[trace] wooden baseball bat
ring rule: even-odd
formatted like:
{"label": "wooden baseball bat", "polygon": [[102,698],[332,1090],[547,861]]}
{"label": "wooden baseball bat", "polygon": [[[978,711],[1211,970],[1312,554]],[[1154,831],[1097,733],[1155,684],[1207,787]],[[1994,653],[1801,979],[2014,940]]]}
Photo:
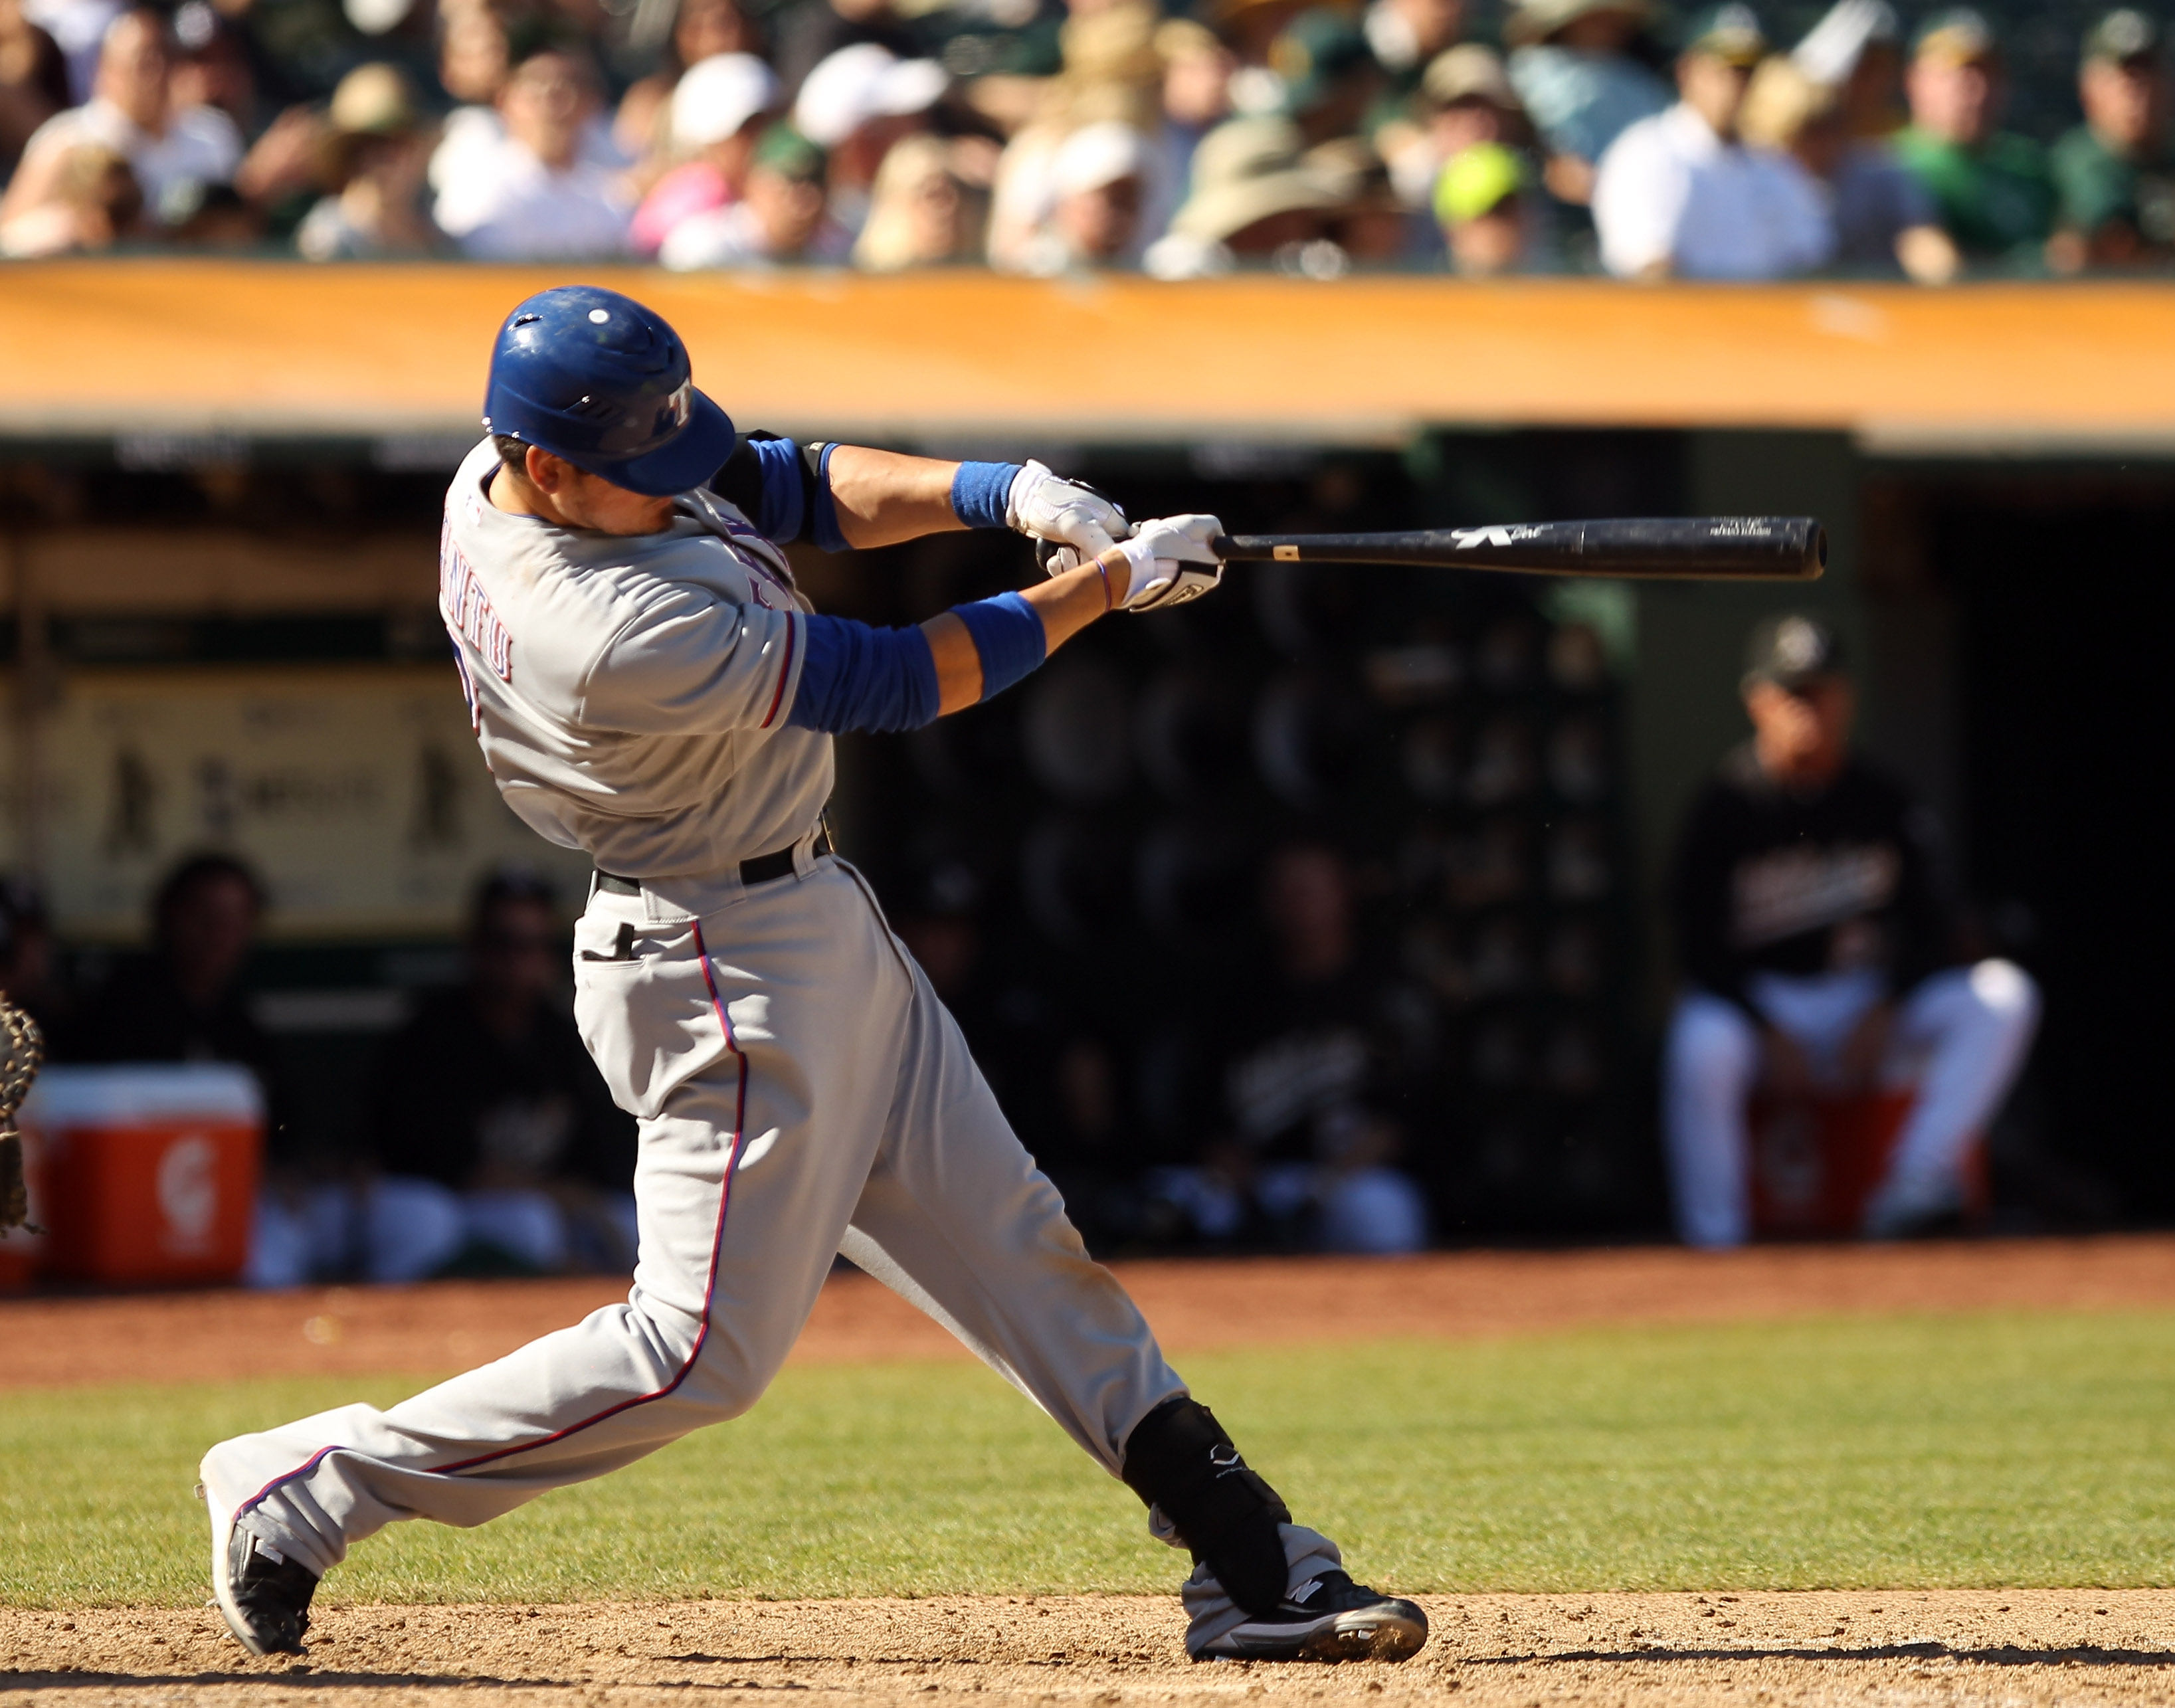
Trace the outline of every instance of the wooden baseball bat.
{"label": "wooden baseball bat", "polygon": [[1440,567],[1605,578],[1755,581],[1809,581],[1820,578],[1826,564],[1826,535],[1816,518],[1707,517],[1591,520],[1367,534],[1219,536],[1211,545],[1223,561]]}

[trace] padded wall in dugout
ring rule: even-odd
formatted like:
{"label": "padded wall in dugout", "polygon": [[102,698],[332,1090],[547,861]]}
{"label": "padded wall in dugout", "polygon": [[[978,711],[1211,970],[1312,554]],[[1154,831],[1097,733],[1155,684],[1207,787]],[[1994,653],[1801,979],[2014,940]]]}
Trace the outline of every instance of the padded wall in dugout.
{"label": "padded wall in dugout", "polygon": [[[1619,686],[1594,626],[1550,615],[1549,583],[1494,575],[1237,566],[1218,595],[1173,614],[1098,624],[1014,693],[906,738],[857,738],[844,762],[853,780],[848,852],[870,865],[889,910],[952,1005],[1008,1113],[1099,1250],[1286,1246],[1313,1237],[1305,1217],[1249,1221],[1213,1239],[1158,1196],[1153,1170],[1200,1157],[1232,1127],[1213,1060],[1219,1013],[1263,974],[1270,939],[1259,898],[1266,857],[1295,843],[1334,847],[1353,875],[1363,960],[1391,1074],[1399,1167],[1425,1186],[1436,1241],[1626,1230],[1656,1222],[1661,1195],[1647,1109],[1652,1093],[1630,1015],[1636,984]],[[1235,531],[1395,527],[1474,519],[1438,479],[1440,458],[1324,458],[1222,480],[1132,463],[1096,472],[1135,515],[1212,506]],[[1003,539],[952,536],[883,555],[854,578],[910,610],[1015,585],[1022,549]],[[1527,480],[1518,513],[1561,513],[1562,449],[1539,436],[1509,453]],[[1509,502],[1505,480],[1489,478],[1477,503]]]}

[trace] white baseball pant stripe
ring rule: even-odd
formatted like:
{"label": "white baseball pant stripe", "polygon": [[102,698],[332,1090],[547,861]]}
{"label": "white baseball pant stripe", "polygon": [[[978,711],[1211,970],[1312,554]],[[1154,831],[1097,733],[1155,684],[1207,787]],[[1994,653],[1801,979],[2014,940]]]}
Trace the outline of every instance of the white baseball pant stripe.
{"label": "white baseball pant stripe", "polygon": [[[1011,1133],[956,1026],[850,868],[802,846],[795,876],[745,890],[735,876],[659,882],[633,897],[597,892],[577,929],[577,1020],[614,1096],[641,1124],[637,1179],[641,1255],[627,1300],[388,1408],[351,1405],[215,1446],[203,1465],[207,1492],[261,1537],[319,1574],[339,1561],[351,1543],[399,1518],[475,1526],[556,1488],[600,1475],[754,1404],[787,1355],[840,1249],[944,1323],[1113,1472],[1134,1423],[1184,1387],[1118,1282],[1088,1257],[1052,1185]],[[622,924],[634,927],[636,959],[581,959],[613,954]]]}
{"label": "white baseball pant stripe", "polygon": [[[2024,1063],[2041,1011],[2037,986],[2026,972],[2007,961],[1991,960],[1930,975],[1901,999],[1880,1078],[1890,1088],[1914,1084],[1918,1093],[1871,1210],[1937,1210],[1956,1201],[1964,1157],[1992,1119]],[[1742,1244],[1750,1232],[1748,1104],[1762,1069],[1759,1033],[1742,1007],[1696,990],[1679,1000],[1669,1031],[1664,1067],[1664,1126],[1679,1234],[1690,1244],[1715,1247]],[[1877,973],[1846,973],[1804,978],[1760,975],[1749,992],[1768,1021],[1802,1045],[1815,1076],[1832,1076],[1839,1052],[1858,1021],[1884,990]]]}

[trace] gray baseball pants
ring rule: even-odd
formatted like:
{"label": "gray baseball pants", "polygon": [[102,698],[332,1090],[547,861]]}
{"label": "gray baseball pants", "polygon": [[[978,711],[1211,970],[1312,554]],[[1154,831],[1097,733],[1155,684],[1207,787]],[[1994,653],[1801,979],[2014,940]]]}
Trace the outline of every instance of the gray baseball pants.
{"label": "gray baseball pants", "polygon": [[1011,1132],[954,1022],[850,867],[802,844],[794,876],[746,889],[736,876],[655,882],[634,897],[596,890],[576,930],[577,1021],[616,1101],[639,1120],[639,1258],[629,1299],[385,1410],[354,1404],[218,1445],[203,1461],[207,1496],[283,1553],[322,1575],[358,1540],[407,1517],[473,1526],[552,1488],[602,1475],[754,1404],[787,1356],[839,1250],[941,1322],[1115,1473],[1133,1424],[1184,1387],[1117,1280],[1088,1255],[1055,1190]]}

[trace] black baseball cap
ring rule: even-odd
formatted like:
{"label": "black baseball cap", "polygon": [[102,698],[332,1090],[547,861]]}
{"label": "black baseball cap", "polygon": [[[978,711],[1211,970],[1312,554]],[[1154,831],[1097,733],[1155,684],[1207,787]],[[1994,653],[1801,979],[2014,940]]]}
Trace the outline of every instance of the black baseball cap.
{"label": "black baseball cap", "polygon": [[1747,669],[1742,684],[1748,688],[1758,682],[1770,682],[1794,692],[1816,680],[1840,673],[1843,661],[1842,646],[1832,629],[1820,620],[1802,613],[1787,613],[1760,621],[1752,632],[1747,653]]}

